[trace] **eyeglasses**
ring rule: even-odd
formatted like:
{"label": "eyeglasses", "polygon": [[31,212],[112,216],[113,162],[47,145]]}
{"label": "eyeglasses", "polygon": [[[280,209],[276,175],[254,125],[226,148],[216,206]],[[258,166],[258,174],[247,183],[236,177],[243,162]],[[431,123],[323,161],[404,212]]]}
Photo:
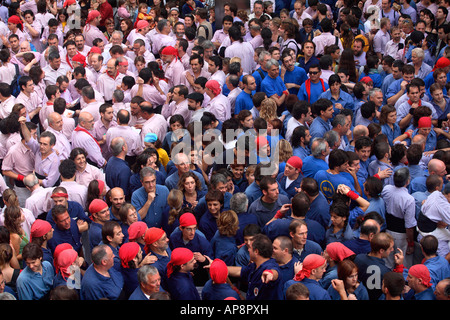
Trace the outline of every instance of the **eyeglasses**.
{"label": "eyeglasses", "polygon": [[315,71],[313,72],[309,72],[310,75],[315,75],[319,73],[319,71]]}

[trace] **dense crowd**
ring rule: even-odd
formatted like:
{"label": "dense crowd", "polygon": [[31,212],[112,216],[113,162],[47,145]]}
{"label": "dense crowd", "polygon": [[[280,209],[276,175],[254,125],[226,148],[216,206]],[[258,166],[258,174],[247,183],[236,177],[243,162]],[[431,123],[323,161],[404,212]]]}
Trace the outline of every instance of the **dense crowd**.
{"label": "dense crowd", "polygon": [[250,0],[250,9],[241,9],[233,2],[224,3],[219,22],[213,0],[117,0],[3,0],[0,4],[0,145],[2,210],[0,216],[0,300],[450,300],[450,99],[448,95],[450,74],[450,0],[363,0]]}

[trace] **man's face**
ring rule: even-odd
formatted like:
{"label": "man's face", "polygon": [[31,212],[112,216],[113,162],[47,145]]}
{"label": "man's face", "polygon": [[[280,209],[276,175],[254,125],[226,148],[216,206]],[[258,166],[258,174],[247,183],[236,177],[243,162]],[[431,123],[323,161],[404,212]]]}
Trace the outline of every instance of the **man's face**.
{"label": "man's face", "polygon": [[89,116],[91,117],[87,117],[85,121],[82,121],[82,123],[83,127],[87,130],[91,130],[92,129],[94,124],[94,120],[93,116]]}
{"label": "man's face", "polygon": [[39,141],[40,151],[42,155],[47,155],[51,153],[53,145],[50,144],[50,137],[40,137]]}
{"label": "man's face", "polygon": [[109,60],[107,64],[107,71],[110,76],[115,76],[117,72],[117,67],[115,65],[115,60]]}
{"label": "man's face", "polygon": [[194,73],[198,73],[201,72],[202,65],[199,63],[198,59],[193,59],[190,63],[191,68]]}
{"label": "man's face", "polygon": [[65,213],[57,215],[55,223],[57,227],[61,230],[69,230],[71,225],[71,218],[68,212],[66,211]]}
{"label": "man's face", "polygon": [[437,89],[435,90],[434,90],[432,94],[431,93],[433,100],[433,101],[438,102],[442,102],[444,96],[443,93],[442,89]]}
{"label": "man's face", "polygon": [[70,45],[66,47],[67,52],[70,58],[71,57],[72,57],[76,55],[77,53],[77,49],[75,45]]}
{"label": "man's face", "polygon": [[353,51],[354,55],[359,57],[362,54],[363,50],[362,43],[359,41],[355,41],[353,45]]}
{"label": "man's face", "polygon": [[220,213],[221,208],[221,204],[219,201],[215,200],[211,201],[207,201],[207,207],[209,212],[214,216],[218,216]]}
{"label": "man's face", "polygon": [[416,103],[420,100],[420,92],[419,88],[415,87],[410,87],[408,94],[407,94],[411,101],[411,102]]}
{"label": "man's face", "polygon": [[322,114],[324,118],[329,119],[331,119],[333,117],[334,109],[332,105],[326,109]]}
{"label": "man's face", "polygon": [[308,231],[308,229],[306,225],[300,225],[302,226],[297,227],[295,233],[292,233],[291,231],[290,235],[294,244],[301,245],[305,245],[306,243]]}
{"label": "man's face", "polygon": [[223,24],[223,31],[227,32],[231,27],[232,26],[232,22],[230,21],[224,21]]}
{"label": "man's face", "polygon": [[205,48],[204,51],[204,57],[205,61],[208,61],[209,59],[213,54],[213,48]]}
{"label": "man's face", "polygon": [[370,99],[370,100],[374,102],[377,107],[377,109],[382,105],[383,101],[383,93],[381,92],[377,92],[371,96]]}
{"label": "man's face", "polygon": [[284,253],[282,249],[281,248],[281,242],[279,239],[275,239],[273,242],[272,246],[273,248],[272,258],[273,258],[279,263],[283,261]]}
{"label": "man's face", "polygon": [[268,185],[268,189],[263,191],[263,194],[268,201],[275,202],[278,198],[279,194],[279,190],[278,185],[277,183],[273,183],[275,184]]}
{"label": "man's face", "polygon": [[290,55],[288,56],[286,56],[283,60],[283,64],[285,68],[289,71],[293,71],[295,66],[295,63]]}
{"label": "man's face", "polygon": [[431,131],[431,127],[421,127],[423,128],[418,128],[418,134],[420,134],[424,136],[425,137],[427,137]]}
{"label": "man's face", "polygon": [[109,209],[110,208],[106,207],[100,211],[99,212],[95,214],[95,218],[99,221],[101,222],[105,222],[109,220],[110,220],[110,214]]}
{"label": "man's face", "polygon": [[141,284],[144,287],[145,293],[150,294],[148,293],[152,293],[159,292],[160,290],[161,278],[159,274],[160,273],[157,273],[153,275],[151,274],[147,275],[147,281]]}
{"label": "man's face", "polygon": [[401,34],[400,30],[398,29],[396,29],[391,32],[392,39],[396,42],[398,42],[400,40]]}
{"label": "man's face", "polygon": [[59,114],[53,114],[52,117],[52,122],[51,127],[57,131],[60,132],[62,130],[63,126],[63,119],[61,115]]}
{"label": "man's face", "polygon": [[61,58],[54,58],[54,59],[49,61],[50,66],[55,70],[59,69],[61,64]]}
{"label": "man's face", "polygon": [[233,16],[232,11],[231,11],[229,6],[224,6],[224,15],[228,15]]}
{"label": "man's face", "polygon": [[129,65],[127,60],[123,60],[125,61],[120,62],[117,68],[117,70],[120,72],[118,73],[126,74],[128,70]]}
{"label": "man's face", "polygon": [[256,90],[256,82],[254,77],[249,76],[247,79],[247,85],[246,85],[248,89],[248,90],[252,91]]}
{"label": "man's face", "polygon": [[36,273],[39,272],[41,272],[42,268],[42,258],[38,258],[40,259],[26,259],[25,262],[27,267],[32,271]]}
{"label": "man's face", "polygon": [[402,76],[402,72],[398,67],[394,66],[392,68],[392,74],[394,78],[395,79],[397,80],[401,78]]}
{"label": "man's face", "polygon": [[296,177],[294,176],[298,174],[298,169],[294,168],[292,165],[288,164],[285,165],[284,175],[289,178]]}
{"label": "man's face", "polygon": [[143,185],[146,192],[148,193],[155,192],[156,188],[156,176],[154,175],[150,175],[145,177],[142,179],[142,185]]}
{"label": "man's face", "polygon": [[414,73],[410,74],[403,74],[403,79],[409,83],[410,82],[414,79]]}
{"label": "man's face", "polygon": [[310,68],[309,71],[309,75],[312,82],[315,83],[319,81],[321,75],[321,71],[317,68]]}
{"label": "man's face", "polygon": [[110,196],[111,206],[118,210],[123,205],[121,204],[125,203],[125,199],[124,192],[121,190],[123,189],[115,189],[111,192]]}
{"label": "man's face", "polygon": [[210,60],[208,64],[208,72],[212,74],[216,73],[215,72],[219,70],[218,66],[216,66],[214,62]]}
{"label": "man's face", "polygon": [[263,5],[259,4],[254,4],[253,10],[255,14],[255,15],[259,17],[261,14],[262,16],[263,10]]}
{"label": "man's face", "polygon": [[113,228],[113,236],[111,240],[111,243],[118,245],[122,244],[124,236],[123,231],[122,233],[122,228],[119,226],[117,226]]}
{"label": "man's face", "polygon": [[330,87],[330,90],[332,94],[338,94],[340,91],[341,84],[338,82],[333,83]]}
{"label": "man's face", "polygon": [[181,227],[181,229],[182,235],[184,240],[189,241],[193,240],[195,236],[195,234],[197,227],[196,225],[193,225],[189,226]]}
{"label": "man's face", "polygon": [[314,55],[314,45],[311,43],[306,43],[303,47],[303,49],[305,56],[310,57]]}

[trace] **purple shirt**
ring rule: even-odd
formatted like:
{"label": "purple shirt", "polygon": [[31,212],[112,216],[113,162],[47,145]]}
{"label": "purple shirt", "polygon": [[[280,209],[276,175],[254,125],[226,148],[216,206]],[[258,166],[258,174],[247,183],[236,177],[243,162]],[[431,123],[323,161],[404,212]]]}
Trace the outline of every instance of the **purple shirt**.
{"label": "purple shirt", "polygon": [[386,206],[386,212],[398,218],[405,220],[405,228],[411,228],[416,226],[417,222],[415,216],[415,201],[413,197],[408,192],[407,188],[403,187],[399,188],[393,185],[386,185],[383,189],[381,196],[385,202]]}
{"label": "purple shirt", "polygon": [[3,160],[2,166],[2,170],[7,171],[12,171],[19,174],[25,176],[33,172],[35,167],[35,156],[31,149],[27,148],[22,142],[13,146],[8,152]]}
{"label": "purple shirt", "polygon": [[40,151],[39,143],[33,138],[32,138],[27,142],[27,146],[29,146],[35,155],[35,172],[40,175],[46,177],[43,179],[43,187],[50,187],[54,186],[57,181],[59,177],[59,168],[60,160],[58,155],[54,151],[44,159],[42,159],[42,155]]}
{"label": "purple shirt", "polygon": [[119,125],[114,127],[109,128],[106,134],[106,144],[110,150],[110,144],[113,139],[120,136],[124,138],[127,144],[128,148],[127,156],[134,156],[140,154],[141,150],[139,132],[132,127],[128,126]]}
{"label": "purple shirt", "polygon": [[87,163],[85,168],[84,171],[79,171],[77,170],[75,174],[76,180],[76,182],[87,187],[88,187],[90,182],[93,180],[101,180],[105,182],[106,185],[106,181],[104,173],[99,169]]}
{"label": "purple shirt", "polygon": [[162,142],[167,132],[167,123],[165,119],[162,115],[158,114],[153,114],[153,116],[144,123],[140,134],[141,140],[141,147],[145,149],[144,141],[145,135],[148,133],[155,133],[158,137],[158,139]]}
{"label": "purple shirt", "polygon": [[76,148],[78,147],[82,148],[86,150],[88,154],[88,158],[93,162],[101,168],[106,162],[102,154],[100,147],[93,137],[82,131],[73,131],[72,136],[72,148]]}

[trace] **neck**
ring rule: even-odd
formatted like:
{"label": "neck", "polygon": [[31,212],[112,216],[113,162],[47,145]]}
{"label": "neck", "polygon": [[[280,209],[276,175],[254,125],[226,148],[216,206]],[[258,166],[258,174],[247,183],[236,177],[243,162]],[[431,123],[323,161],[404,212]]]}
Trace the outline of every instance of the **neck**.
{"label": "neck", "polygon": [[110,277],[110,275],[107,269],[106,270],[103,266],[99,266],[94,264],[94,269],[100,274],[106,277]]}
{"label": "neck", "polygon": [[254,260],[255,266],[256,264],[256,270],[260,266],[265,262],[269,260],[268,258],[264,258],[260,256],[257,256]]}

